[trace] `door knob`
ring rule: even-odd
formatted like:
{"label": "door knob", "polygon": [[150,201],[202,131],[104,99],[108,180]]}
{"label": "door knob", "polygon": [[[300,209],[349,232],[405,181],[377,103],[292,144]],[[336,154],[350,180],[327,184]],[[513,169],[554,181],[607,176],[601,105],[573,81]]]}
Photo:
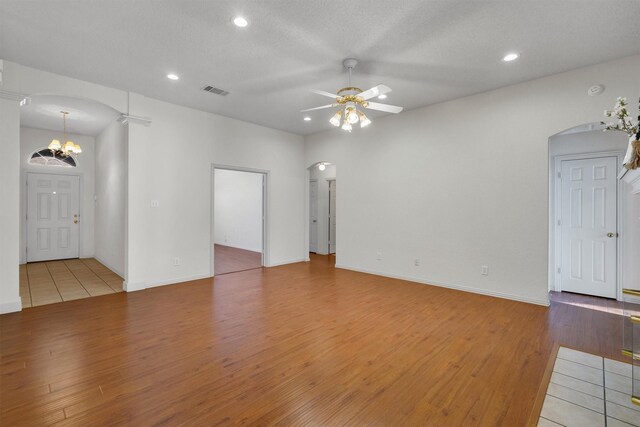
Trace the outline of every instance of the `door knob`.
{"label": "door knob", "polygon": [[607,237],[612,238],[616,237],[619,235],[616,233],[609,232],[608,234],[607,232]]}
{"label": "door knob", "polygon": [[76,219],[74,219],[73,223],[74,221],[74,224],[76,224],[80,222]]}

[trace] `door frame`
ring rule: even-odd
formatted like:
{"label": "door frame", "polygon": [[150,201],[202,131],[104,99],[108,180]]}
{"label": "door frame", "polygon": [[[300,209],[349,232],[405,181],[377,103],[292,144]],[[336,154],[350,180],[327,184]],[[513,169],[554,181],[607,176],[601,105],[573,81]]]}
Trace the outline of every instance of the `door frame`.
{"label": "door frame", "polygon": [[[327,189],[328,193],[327,198],[327,212],[328,216],[327,231],[328,231],[327,235],[328,255],[337,254],[337,246],[334,242],[335,251],[331,253],[331,243],[332,245],[331,238],[331,182],[337,183],[336,177],[330,177],[325,179],[327,183]],[[336,228],[336,242],[337,240],[337,226]],[[337,194],[336,196],[336,207],[337,205]],[[337,210],[336,212],[336,219],[337,217]]]}
{"label": "door frame", "polygon": [[[550,247],[553,243],[553,256],[549,255],[549,290],[562,291],[562,282],[559,270],[562,266],[561,257],[561,227],[558,223],[562,212],[562,194],[561,181],[558,176],[561,170],[563,161],[593,159],[607,157],[615,157],[618,168],[622,168],[622,161],[624,157],[624,153],[620,151],[606,151],[598,152],[552,156],[552,165],[550,186],[554,191],[554,195],[550,197],[549,221]],[[616,300],[622,301],[623,270],[622,266],[624,242],[624,233],[620,233],[624,228],[624,209],[626,205],[626,195],[622,188],[623,183],[617,178],[619,169],[615,172],[617,205],[616,222],[616,231],[618,235],[616,245]],[[551,283],[556,284],[552,288]]]}
{"label": "door frame", "polygon": [[316,244],[313,252],[310,245],[311,241],[310,236],[311,230],[311,226],[309,222],[311,214],[310,210],[311,196],[310,187],[311,189],[311,183],[314,182],[316,183],[316,217],[318,212],[317,206],[318,204],[318,191],[320,190],[319,185],[319,180],[316,178],[311,178],[308,180],[309,190],[308,204],[307,209],[309,210],[309,214],[306,219],[308,230],[308,240],[309,244],[306,246],[309,248],[308,253],[317,253],[318,251],[318,219],[316,219],[316,226],[315,224],[316,232]]}
{"label": "door frame", "polygon": [[79,178],[79,199],[78,214],[80,218],[78,234],[78,259],[84,252],[83,242],[84,224],[83,218],[84,186],[84,175],[82,172],[70,173],[65,173],[65,171],[43,171],[34,167],[25,167],[22,172],[22,180],[21,185],[24,196],[21,202],[23,211],[20,217],[24,220],[22,234],[24,241],[24,247],[21,248],[21,257],[23,257],[25,264],[28,263],[27,253],[28,237],[28,226],[27,222],[28,206],[28,189],[27,180],[29,174],[44,175],[75,176]]}
{"label": "door frame", "polygon": [[261,169],[243,167],[218,164],[211,164],[210,197],[210,254],[209,258],[210,262],[210,277],[214,277],[214,261],[215,251],[214,247],[215,243],[214,238],[214,216],[215,196],[214,192],[215,186],[215,169],[255,173],[263,175],[262,198],[262,254],[261,267],[270,267],[270,249],[269,232],[270,218],[269,220],[268,198],[270,183],[270,171]]}

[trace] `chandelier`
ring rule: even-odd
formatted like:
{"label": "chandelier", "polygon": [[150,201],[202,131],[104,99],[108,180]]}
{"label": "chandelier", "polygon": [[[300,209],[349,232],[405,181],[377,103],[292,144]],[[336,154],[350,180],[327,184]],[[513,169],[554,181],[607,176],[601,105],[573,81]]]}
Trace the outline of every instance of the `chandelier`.
{"label": "chandelier", "polygon": [[80,145],[74,143],[74,142],[67,139],[66,124],[66,116],[70,113],[65,111],[60,111],[63,117],[63,137],[64,145],[58,139],[54,139],[48,144],[48,149],[52,151],[54,157],[58,156],[63,157],[67,157],[73,154],[77,155],[82,152]]}
{"label": "chandelier", "polygon": [[357,108],[359,106],[362,108],[367,108],[370,104],[360,96],[358,94],[362,93],[361,89],[354,87],[346,87],[338,91],[339,98],[336,101],[341,107],[330,120],[331,124],[337,127],[340,126],[341,120],[343,118],[341,128],[347,132],[351,132],[352,126],[359,122],[362,128],[367,126],[372,122],[366,116],[362,110]]}

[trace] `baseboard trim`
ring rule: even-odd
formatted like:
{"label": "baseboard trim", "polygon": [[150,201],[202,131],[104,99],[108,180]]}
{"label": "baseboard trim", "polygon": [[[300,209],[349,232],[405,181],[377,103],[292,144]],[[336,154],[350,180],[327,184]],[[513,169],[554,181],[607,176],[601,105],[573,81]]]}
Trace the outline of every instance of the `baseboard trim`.
{"label": "baseboard trim", "polygon": [[185,282],[210,278],[213,277],[209,274],[202,274],[200,275],[196,275],[167,280],[152,282],[146,282],[130,283],[125,281],[123,285],[123,289],[128,292],[133,292],[156,287],[179,284]]}
{"label": "baseboard trim", "polygon": [[290,264],[296,263],[305,262],[309,260],[308,258],[298,258],[300,259],[295,259],[281,262],[273,263],[271,263],[265,267],[271,268],[269,267],[275,267]]}
{"label": "baseboard trim", "polygon": [[124,277],[124,273],[114,267],[109,263],[106,262],[102,259],[97,256],[93,256],[94,260],[95,259],[106,267],[113,272],[117,274],[121,277]]}
{"label": "baseboard trim", "polygon": [[[123,284],[123,289],[128,292],[133,292],[155,287],[177,284],[185,282],[215,277],[210,274],[200,274],[202,275],[197,275],[167,280],[152,282],[142,282],[132,283],[125,281]],[[308,261],[308,259],[300,258],[299,259],[291,260],[268,265],[267,267],[275,267],[290,264]]]}
{"label": "baseboard trim", "polygon": [[640,304],[640,297],[633,296],[631,295],[627,295],[623,294],[622,300],[625,302],[629,303]]}
{"label": "baseboard trim", "polygon": [[10,301],[0,303],[0,314],[5,314],[14,312],[18,312],[22,311],[22,307],[21,300],[19,297],[18,299]]}
{"label": "baseboard trim", "polygon": [[418,278],[414,277],[399,275],[354,267],[341,264],[336,264],[335,267],[338,268],[353,271],[385,277],[402,280],[428,285],[458,290],[478,294],[506,299],[533,304],[540,305],[548,307],[550,304],[549,299],[541,300],[529,298],[525,298],[515,295],[476,288],[467,286],[457,285]]}

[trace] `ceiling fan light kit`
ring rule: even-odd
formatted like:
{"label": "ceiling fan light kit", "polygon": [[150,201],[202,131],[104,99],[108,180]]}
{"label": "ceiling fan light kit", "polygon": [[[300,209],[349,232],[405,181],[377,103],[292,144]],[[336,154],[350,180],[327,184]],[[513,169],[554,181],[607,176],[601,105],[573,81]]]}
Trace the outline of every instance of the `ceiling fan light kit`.
{"label": "ceiling fan light kit", "polygon": [[333,98],[335,103],[313,108],[302,110],[304,112],[340,106],[339,110],[335,113],[329,121],[334,127],[340,127],[347,132],[351,132],[355,124],[360,123],[360,127],[363,128],[371,124],[371,120],[366,116],[363,110],[368,109],[392,113],[396,114],[401,112],[403,108],[396,106],[372,102],[368,102],[369,99],[382,96],[391,91],[389,87],[381,84],[365,91],[351,85],[351,75],[353,70],[357,63],[357,59],[349,58],[343,61],[344,68],[347,68],[349,75],[349,86],[343,88],[337,91],[337,95],[325,91],[313,90],[314,93],[328,97]]}

